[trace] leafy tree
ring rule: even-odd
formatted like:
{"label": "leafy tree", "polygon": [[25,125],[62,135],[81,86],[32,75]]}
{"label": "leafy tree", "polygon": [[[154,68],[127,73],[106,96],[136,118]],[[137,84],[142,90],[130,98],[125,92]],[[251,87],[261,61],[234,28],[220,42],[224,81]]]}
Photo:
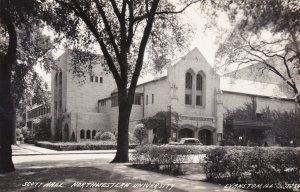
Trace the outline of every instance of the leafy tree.
{"label": "leafy tree", "polygon": [[34,129],[34,139],[37,140],[44,141],[48,141],[51,137],[51,119],[47,117],[43,117],[45,118],[41,118],[39,123],[32,125],[34,126],[33,131]]}
{"label": "leafy tree", "polygon": [[[141,120],[141,121],[147,129],[150,129],[154,130],[154,133],[158,143],[168,143],[169,141],[170,134],[170,130],[177,127],[178,119],[179,121],[179,116],[177,112],[163,111],[161,111],[157,113],[152,117],[146,118]],[[173,122],[171,122],[171,125],[169,124],[170,120],[170,118],[176,120]]]}
{"label": "leafy tree", "polygon": [[[15,128],[16,107],[18,107],[19,101],[23,98],[26,88],[34,87],[39,79],[38,75],[33,70],[33,65],[40,61],[41,56],[48,55],[48,51],[50,48],[49,39],[45,38],[37,27],[40,23],[33,19],[37,14],[39,2],[32,0],[25,1],[21,0],[0,0],[0,36],[1,40],[0,45],[0,116],[0,173],[4,173],[14,171],[14,166],[12,160],[12,153],[11,146],[14,142]],[[49,62],[51,57],[47,57]]]}
{"label": "leafy tree", "polygon": [[46,2],[45,5],[48,15],[43,19],[57,32],[67,38],[74,49],[76,59],[72,59],[75,72],[82,74],[82,70],[89,71],[95,62],[87,62],[91,59],[86,52],[96,52],[100,49],[106,62],[104,64],[97,56],[92,59],[97,59],[113,76],[117,85],[119,110],[117,151],[116,155],[112,162],[128,162],[128,133],[129,119],[137,83],[139,77],[144,64],[146,63],[160,69],[165,63],[167,56],[185,47],[187,38],[190,30],[180,22],[180,18],[176,15],[183,12],[189,6],[198,1],[188,0],[184,0],[180,1],[182,9],[177,10],[175,4],[168,1],[152,0],[139,1],[129,0],[118,1],[112,0],[107,1],[95,0],[56,0]]}
{"label": "leafy tree", "polygon": [[247,103],[242,107],[232,110],[227,110],[224,116],[225,121],[224,122],[224,138],[227,145],[231,145],[240,144],[237,137],[241,136],[241,132],[233,127],[233,120],[242,121],[259,121],[264,122],[270,125],[272,129],[263,132],[265,133],[248,130],[244,132],[248,138],[245,138],[246,140],[249,139],[254,142],[259,143],[267,136],[274,136],[276,143],[285,146],[289,145],[289,142],[293,137],[296,126],[296,122],[295,113],[291,111],[289,112],[287,111],[283,112],[276,110],[271,110],[267,107],[262,110],[260,119],[256,115],[256,102]]}
{"label": "leafy tree", "polygon": [[299,120],[295,117],[295,113],[292,111],[287,111],[283,112],[276,110],[270,110],[269,108],[265,108],[262,113],[265,118],[265,121],[269,121],[272,125],[272,129],[270,134],[274,136],[275,138],[276,143],[281,145],[282,146],[289,146],[291,140],[294,140],[295,136],[295,132],[297,125],[297,121]]}
{"label": "leafy tree", "polygon": [[229,2],[220,2],[216,3],[215,7],[220,8],[226,12],[235,27],[231,34],[219,48],[216,55],[223,60],[222,65],[226,66],[231,65],[241,67],[254,63],[258,71],[254,71],[254,74],[259,73],[263,76],[267,73],[275,75],[282,79],[285,84],[291,89],[295,95],[298,95],[299,91],[295,83],[295,76],[300,68],[300,49],[299,45],[300,39],[300,5],[298,0],[263,0],[259,1],[237,0],[233,0]]}
{"label": "leafy tree", "polygon": [[144,140],[148,137],[148,133],[146,128],[143,126],[139,126],[137,127],[136,127],[134,131],[134,135],[138,140],[140,145],[141,145],[143,140]]}

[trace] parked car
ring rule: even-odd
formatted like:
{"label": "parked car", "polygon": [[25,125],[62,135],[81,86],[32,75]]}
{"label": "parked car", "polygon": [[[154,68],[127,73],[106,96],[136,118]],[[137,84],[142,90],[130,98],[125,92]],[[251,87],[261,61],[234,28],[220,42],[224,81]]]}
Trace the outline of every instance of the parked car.
{"label": "parked car", "polygon": [[168,143],[171,145],[203,145],[198,139],[194,138],[181,138],[179,142],[172,142]]}

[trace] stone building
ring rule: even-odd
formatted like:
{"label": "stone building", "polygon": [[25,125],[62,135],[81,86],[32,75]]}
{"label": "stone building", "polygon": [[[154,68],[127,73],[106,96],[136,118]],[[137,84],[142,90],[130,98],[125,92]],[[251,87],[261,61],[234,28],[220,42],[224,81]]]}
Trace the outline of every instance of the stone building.
{"label": "stone building", "polygon": [[[88,74],[84,77],[73,77],[73,69],[70,65],[72,59],[70,51],[66,51],[56,61],[58,70],[53,70],[51,76],[51,90],[52,94],[51,109],[51,117],[52,115],[51,128],[52,134],[58,129],[62,129],[62,140],[66,141],[70,140],[71,136],[74,135],[76,140],[93,139],[93,138],[98,130],[110,130],[110,124],[108,119],[111,117],[106,113],[98,113],[98,102],[99,98],[104,98],[110,95],[111,91],[116,88],[114,80],[110,74],[106,74],[99,63],[95,65],[92,75]],[[103,62],[103,59],[99,58],[98,61]]]}
{"label": "stone building", "polygon": [[[262,82],[256,82],[256,84],[249,80],[237,80],[230,77],[221,78],[207,61],[197,48],[195,48],[177,62],[167,66],[167,74],[161,77],[145,83],[139,84],[137,88],[130,118],[130,130],[131,134],[141,119],[150,117],[156,114],[157,112],[170,110],[175,111],[179,114],[179,120],[175,129],[172,130],[171,139],[175,140],[184,137],[192,137],[199,138],[203,144],[220,144],[223,131],[223,114],[226,109],[239,107],[245,103],[254,99],[257,101],[258,108],[262,108],[266,106],[284,111],[295,110],[295,104],[292,96],[281,89],[279,85]],[[100,64],[96,65],[94,71],[94,75],[88,75],[83,79],[73,77],[70,66],[71,56],[67,50],[57,61],[60,70],[52,71],[52,103],[51,107],[52,123],[52,132],[57,127],[61,128],[63,140],[68,141],[73,133],[77,141],[93,139],[97,130],[116,132],[118,120],[118,97],[114,80],[110,74],[106,74]],[[152,130],[149,130],[149,143],[153,138]]]}

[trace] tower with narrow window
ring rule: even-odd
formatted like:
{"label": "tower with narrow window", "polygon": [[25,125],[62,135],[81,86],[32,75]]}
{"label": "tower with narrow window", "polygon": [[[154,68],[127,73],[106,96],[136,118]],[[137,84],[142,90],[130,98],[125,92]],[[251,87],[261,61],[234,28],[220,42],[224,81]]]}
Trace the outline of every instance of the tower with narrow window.
{"label": "tower with narrow window", "polygon": [[110,127],[106,120],[110,117],[106,114],[99,113],[98,108],[98,102],[99,98],[103,98],[109,96],[111,91],[116,88],[114,80],[111,75],[106,73],[100,64],[105,61],[103,59],[100,55],[96,60],[97,64],[95,64],[92,71],[81,76],[74,75],[72,64],[72,53],[67,50],[56,60],[57,69],[52,71],[51,91],[53,96],[51,103],[51,131],[53,136],[61,137],[63,141],[75,140],[80,141],[78,140],[92,139],[98,130],[108,130]]}

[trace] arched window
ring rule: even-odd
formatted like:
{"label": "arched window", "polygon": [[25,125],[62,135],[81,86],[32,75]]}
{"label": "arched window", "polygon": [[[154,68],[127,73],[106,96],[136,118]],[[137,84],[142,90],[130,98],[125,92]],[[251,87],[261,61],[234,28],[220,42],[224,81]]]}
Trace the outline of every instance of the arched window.
{"label": "arched window", "polygon": [[58,84],[58,74],[56,72],[55,77],[55,86],[59,85]]}
{"label": "arched window", "polygon": [[186,78],[185,87],[187,89],[192,89],[192,76],[190,72],[187,72],[185,78]]}
{"label": "arched window", "polygon": [[86,139],[90,139],[91,138],[91,134],[90,130],[87,130],[86,137]]}
{"label": "arched window", "polygon": [[96,130],[93,130],[92,133],[92,139],[95,139],[96,134]]}
{"label": "arched window", "polygon": [[196,105],[199,106],[203,106],[204,94],[204,79],[205,75],[201,72],[199,72],[196,77]]}
{"label": "arched window", "polygon": [[196,90],[202,90],[203,86],[202,85],[203,80],[202,82],[202,76],[199,74],[197,74],[196,86]]}
{"label": "arched window", "polygon": [[185,77],[185,89],[186,87],[185,96],[185,104],[190,105],[192,105],[192,93],[193,81],[193,77],[191,73],[190,72],[186,72]]}
{"label": "arched window", "polygon": [[58,98],[59,102],[59,106],[58,109],[61,110],[62,108],[62,72],[60,72],[59,75],[59,90],[58,88],[59,94]]}
{"label": "arched window", "polygon": [[86,131],[82,130],[80,132],[80,139],[84,139],[85,137],[85,132]]}
{"label": "arched window", "polygon": [[57,96],[58,82],[58,73],[55,73],[54,86],[54,96],[53,94],[54,100],[54,107],[55,109],[54,114],[56,117],[57,105]]}

